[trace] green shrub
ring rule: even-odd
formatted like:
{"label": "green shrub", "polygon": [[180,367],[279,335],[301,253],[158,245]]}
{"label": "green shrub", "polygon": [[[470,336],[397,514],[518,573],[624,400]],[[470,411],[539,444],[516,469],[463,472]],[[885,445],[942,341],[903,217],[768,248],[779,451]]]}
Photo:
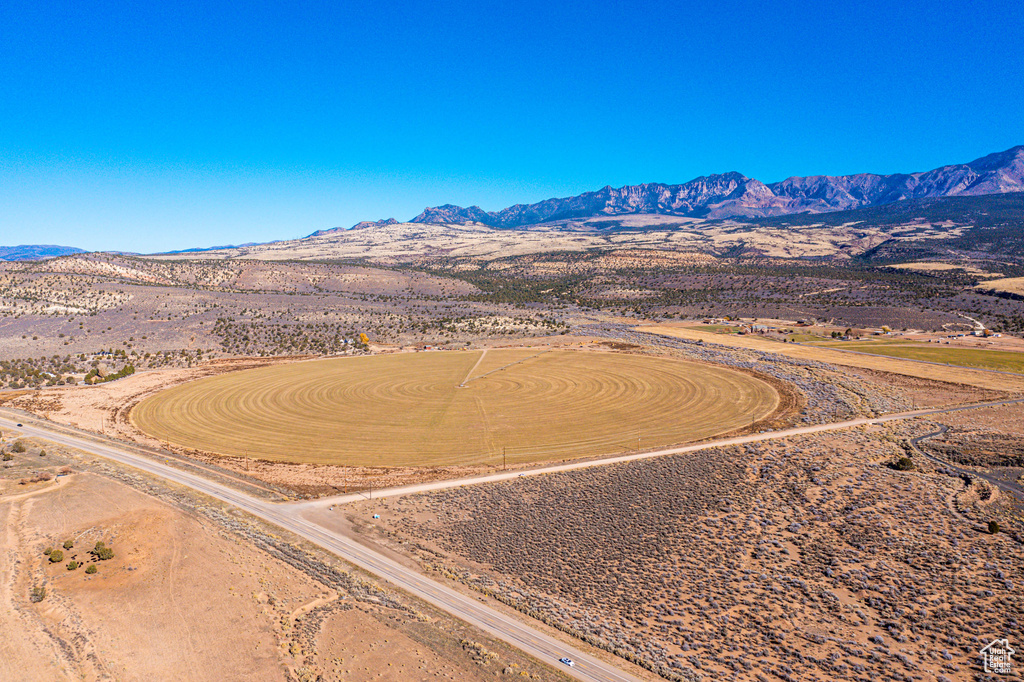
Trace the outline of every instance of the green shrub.
{"label": "green shrub", "polygon": [[79,563],[77,561],[71,560],[67,565],[67,570],[71,571],[75,570],[79,567]]}
{"label": "green shrub", "polygon": [[34,586],[30,594],[30,601],[33,603],[38,603],[44,600],[46,596],[46,591],[45,587],[39,586]]}
{"label": "green shrub", "polygon": [[90,575],[98,573],[97,572],[97,567],[93,564],[94,565],[90,565],[86,568],[85,573]]}
{"label": "green shrub", "polygon": [[11,453],[5,452],[2,456],[2,460],[5,461],[9,461],[13,460],[13,456]]}
{"label": "green shrub", "polygon": [[993,535],[1000,533],[1000,526],[996,520],[992,520],[988,522],[988,532]]}
{"label": "green shrub", "polygon": [[49,561],[53,563],[58,563],[62,562],[64,558],[64,554],[60,549],[56,549],[51,552],[49,556]]}
{"label": "green shrub", "polygon": [[73,548],[74,544],[72,540],[68,540],[63,543],[63,547],[65,550],[69,550]]}
{"label": "green shrub", "polygon": [[112,559],[114,555],[113,550],[105,545],[102,541],[98,541],[92,551],[93,555],[100,560],[107,560]]}
{"label": "green shrub", "polygon": [[45,457],[47,454],[45,450],[41,450],[39,454],[40,457]]}
{"label": "green shrub", "polygon": [[906,471],[914,469],[914,464],[911,458],[906,456],[902,456],[891,465],[891,469],[892,468],[899,471]]}
{"label": "green shrub", "polygon": [[27,451],[27,447],[22,440],[18,440],[13,444],[12,449],[11,447],[12,452],[19,453],[23,453]]}
{"label": "green shrub", "polygon": [[48,556],[53,552],[52,548],[46,548],[43,553]]}

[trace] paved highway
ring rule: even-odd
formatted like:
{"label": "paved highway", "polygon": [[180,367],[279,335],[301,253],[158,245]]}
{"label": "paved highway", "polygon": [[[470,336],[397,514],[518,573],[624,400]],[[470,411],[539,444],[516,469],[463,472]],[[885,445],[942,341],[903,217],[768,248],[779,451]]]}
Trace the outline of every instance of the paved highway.
{"label": "paved highway", "polygon": [[[266,502],[195,474],[181,470],[114,444],[105,444],[55,431],[37,423],[24,422],[21,428],[16,427],[17,420],[0,416],[0,426],[4,431],[19,430],[26,436],[41,438],[124,464],[188,487],[235,506],[255,516],[292,532],[361,568],[510,644],[577,679],[589,682],[641,682],[638,678],[556,639],[479,601],[458,592],[349,539],[326,530],[302,518],[296,505]],[[557,662],[564,656],[576,662],[572,669]]]}
{"label": "paved highway", "polygon": [[943,435],[949,430],[948,426],[943,425],[939,430],[922,436],[911,439],[910,443],[915,452],[947,469],[972,478],[980,478],[1024,501],[1024,486],[1011,481],[1006,481],[982,472],[960,468],[926,452],[919,447],[921,441]]}
{"label": "paved highway", "polygon": [[[118,462],[188,487],[235,506],[257,517],[286,529],[361,568],[507,642],[540,660],[559,667],[558,658],[567,657],[577,662],[574,667],[563,666],[563,671],[576,679],[597,682],[639,682],[637,678],[467,596],[460,593],[347,538],[308,521],[302,515],[311,509],[365,499],[365,495],[350,495],[298,503],[272,503],[251,496],[197,474],[175,468],[125,446],[96,441],[63,433],[32,420],[18,429],[27,436],[41,438]],[[1024,397],[951,408],[927,409],[749,435],[681,447],[663,449],[597,460],[570,463],[522,471],[374,491],[373,497],[389,496],[538,475],[701,450],[706,448],[764,441],[977,408],[1024,402]],[[0,429],[16,429],[17,417],[0,415]]]}

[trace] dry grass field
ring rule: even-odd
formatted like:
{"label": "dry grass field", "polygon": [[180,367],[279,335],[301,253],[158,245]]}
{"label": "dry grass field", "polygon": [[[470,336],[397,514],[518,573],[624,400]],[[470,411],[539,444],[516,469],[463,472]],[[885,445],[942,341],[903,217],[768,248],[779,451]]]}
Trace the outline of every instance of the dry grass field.
{"label": "dry grass field", "polygon": [[999,273],[993,273],[982,270],[970,264],[957,264],[929,261],[920,261],[918,262],[913,262],[890,265],[889,268],[900,270],[910,270],[924,272],[949,271],[954,270],[961,270],[967,273],[981,277],[998,277]]}
{"label": "dry grass field", "polygon": [[976,288],[984,290],[989,290],[1001,292],[1005,292],[1018,295],[1024,295],[1024,277],[1018,277],[1014,278],[1004,278],[986,281],[978,284]]}
{"label": "dry grass field", "polygon": [[148,434],[176,445],[222,454],[282,461],[361,466],[399,466],[501,463],[504,449],[509,463],[604,454],[637,448],[658,446],[701,439],[748,425],[773,413],[780,401],[774,388],[751,376],[722,367],[614,353],[519,349],[485,351],[405,354],[320,360],[221,375],[174,387],[142,401],[130,414],[135,425]]}

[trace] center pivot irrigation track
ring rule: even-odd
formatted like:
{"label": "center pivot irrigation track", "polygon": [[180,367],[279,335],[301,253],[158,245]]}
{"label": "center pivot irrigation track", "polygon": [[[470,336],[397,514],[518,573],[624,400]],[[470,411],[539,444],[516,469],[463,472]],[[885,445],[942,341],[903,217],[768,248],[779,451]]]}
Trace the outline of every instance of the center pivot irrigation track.
{"label": "center pivot irrigation track", "polygon": [[203,379],[163,391],[137,405],[130,416],[137,427],[163,441],[208,452],[283,461],[362,466],[423,466],[502,462],[503,450],[509,463],[593,456],[691,442],[740,428],[771,414],[779,404],[779,396],[769,383],[727,368],[662,358],[612,353],[505,349],[482,352],[440,352],[329,359],[254,369]]}

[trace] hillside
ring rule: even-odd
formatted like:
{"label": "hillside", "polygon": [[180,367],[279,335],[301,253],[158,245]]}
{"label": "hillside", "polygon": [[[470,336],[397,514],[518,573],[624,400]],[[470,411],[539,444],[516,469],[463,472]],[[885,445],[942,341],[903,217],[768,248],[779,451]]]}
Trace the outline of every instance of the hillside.
{"label": "hillside", "polygon": [[[1009,194],[906,200],[888,205],[822,214],[804,214],[767,218],[713,220],[645,213],[570,219],[508,229],[475,223],[455,224],[380,221],[357,230],[328,230],[300,239],[186,254],[191,259],[325,260],[365,261],[382,265],[475,262],[532,254],[628,248],[644,248],[717,256],[834,259],[856,259],[884,262],[925,258],[1014,258],[1024,255],[1024,191]],[[185,254],[163,254],[160,258],[181,258]]]}

